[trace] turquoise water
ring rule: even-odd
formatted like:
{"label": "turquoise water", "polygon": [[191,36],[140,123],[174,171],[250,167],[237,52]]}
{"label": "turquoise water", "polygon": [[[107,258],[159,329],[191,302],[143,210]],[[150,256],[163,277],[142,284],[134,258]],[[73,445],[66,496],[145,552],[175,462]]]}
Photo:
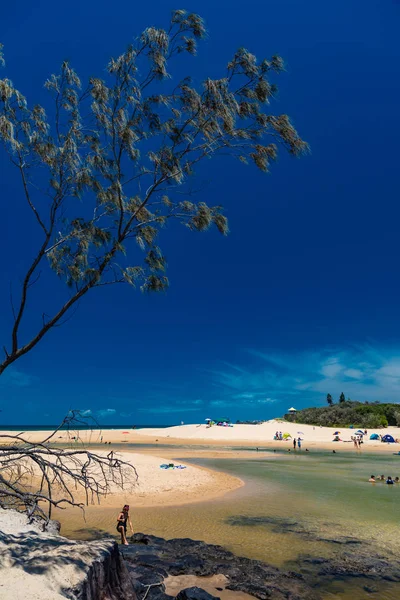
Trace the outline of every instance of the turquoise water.
{"label": "turquoise water", "polygon": [[[195,504],[162,508],[139,508],[134,513],[134,526],[136,531],[143,531],[168,538],[175,537],[190,537],[225,546],[236,554],[259,559],[283,568],[304,569],[303,556],[332,558],[343,552],[379,552],[384,556],[399,555],[400,485],[388,486],[384,483],[368,484],[370,474],[400,476],[400,458],[391,454],[375,456],[352,453],[259,453],[249,458],[247,453],[242,457],[231,459],[184,458],[176,451],[175,459],[205,466],[241,477],[246,482],[245,486],[217,500]],[[400,585],[386,582],[372,582],[361,579],[347,581],[321,582],[324,598],[341,598],[345,600],[360,600],[375,598],[382,600],[397,600],[400,596]],[[105,508],[96,526],[113,533],[114,511],[108,513]],[[343,546],[334,542],[345,537],[361,542],[363,546]],[[363,588],[367,585],[377,589],[377,593],[370,593]]]}

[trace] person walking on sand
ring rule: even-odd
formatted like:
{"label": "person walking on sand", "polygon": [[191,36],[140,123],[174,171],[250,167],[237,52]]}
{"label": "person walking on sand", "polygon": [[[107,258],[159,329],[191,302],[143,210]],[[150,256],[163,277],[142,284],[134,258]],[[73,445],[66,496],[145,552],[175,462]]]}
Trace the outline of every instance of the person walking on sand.
{"label": "person walking on sand", "polygon": [[295,437],[293,440],[293,446],[294,450],[296,450],[296,446],[297,442]]}
{"label": "person walking on sand", "polygon": [[127,522],[129,522],[130,530],[133,535],[133,529],[131,521],[129,514],[129,505],[124,505],[123,510],[119,513],[117,521],[117,530],[121,535],[121,544],[128,545],[127,538],[126,539]]}
{"label": "person walking on sand", "polygon": [[301,448],[301,440],[300,436],[297,440],[297,444],[299,451]]}

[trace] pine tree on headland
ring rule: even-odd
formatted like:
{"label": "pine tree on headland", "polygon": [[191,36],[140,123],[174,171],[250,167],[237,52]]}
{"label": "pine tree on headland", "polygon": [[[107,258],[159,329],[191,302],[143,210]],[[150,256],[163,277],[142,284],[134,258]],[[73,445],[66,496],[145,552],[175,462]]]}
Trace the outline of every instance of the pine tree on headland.
{"label": "pine tree on headland", "polygon": [[345,396],[343,392],[340,395],[339,399],[339,403],[344,403],[346,399],[345,400]]}
{"label": "pine tree on headland", "polygon": [[[120,56],[111,59],[101,78],[93,77],[84,84],[67,61],[63,62],[59,74],[51,75],[44,85],[52,96],[48,108],[29,103],[8,77],[0,80],[0,144],[4,145],[3,163],[7,155],[21,183],[21,194],[12,198],[20,211],[27,210],[37,226],[35,247],[25,274],[19,272],[15,279],[22,282],[12,292],[13,324],[9,342],[1,343],[5,356],[0,365],[0,373],[36,346],[48,332],[72,315],[79,301],[90,292],[105,285],[127,283],[149,293],[167,289],[166,260],[158,242],[160,232],[170,221],[176,221],[193,231],[203,232],[213,226],[223,235],[228,234],[228,223],[220,205],[209,206],[193,184],[199,163],[223,155],[245,164],[250,162],[263,172],[268,172],[281,147],[293,156],[301,156],[309,147],[299,136],[287,115],[268,114],[265,108],[276,95],[278,87],[270,81],[284,70],[283,60],[276,55],[258,62],[255,56],[242,47],[236,52],[219,79],[205,78],[201,86],[196,87],[189,76],[179,81],[170,76],[169,67],[184,54],[195,55],[198,41],[206,36],[204,21],[197,15],[178,10],[173,12],[166,30],[149,26]],[[50,298],[49,279],[39,277],[46,262],[66,287],[65,296],[49,315],[45,310],[35,332],[22,331],[28,311],[36,309],[37,287],[46,286],[44,294]],[[18,232],[19,224],[7,221],[7,226]],[[0,65],[5,63],[0,44]],[[246,197],[242,210],[250,210]]]}
{"label": "pine tree on headland", "polygon": [[332,406],[333,404],[333,399],[331,395],[331,394],[328,393],[327,396],[327,402],[329,406]]}

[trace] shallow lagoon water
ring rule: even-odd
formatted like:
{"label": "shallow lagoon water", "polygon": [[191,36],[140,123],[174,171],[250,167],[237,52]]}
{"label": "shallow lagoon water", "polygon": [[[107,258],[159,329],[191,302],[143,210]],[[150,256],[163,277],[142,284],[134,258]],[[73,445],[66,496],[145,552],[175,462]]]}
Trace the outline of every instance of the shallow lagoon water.
{"label": "shallow lagoon water", "polygon": [[[334,541],[345,536],[370,544],[372,549],[386,555],[390,553],[399,554],[400,485],[389,486],[383,483],[369,484],[367,480],[371,474],[400,475],[400,458],[389,453],[375,456],[361,453],[293,452],[258,452],[250,459],[246,450],[246,457],[231,459],[181,459],[188,463],[197,464],[230,473],[244,479],[246,486],[228,494],[220,499],[188,505],[159,508],[141,508],[133,512],[135,530],[165,537],[189,537],[224,546],[237,554],[266,561],[280,567],[297,569],[302,568],[297,561],[305,555],[313,557],[331,557],[340,552],[357,552],[357,545],[339,545]],[[336,581],[329,585],[323,584],[324,598],[339,598],[357,600],[378,597],[382,600],[397,600],[400,596],[399,584],[369,582],[360,578],[352,581]],[[64,535],[87,538],[91,530],[102,530],[115,534],[115,509],[97,507],[88,511],[86,524],[68,512],[62,519]],[[376,593],[364,591],[365,585],[378,589]],[[179,460],[179,450],[172,450],[175,459]]]}

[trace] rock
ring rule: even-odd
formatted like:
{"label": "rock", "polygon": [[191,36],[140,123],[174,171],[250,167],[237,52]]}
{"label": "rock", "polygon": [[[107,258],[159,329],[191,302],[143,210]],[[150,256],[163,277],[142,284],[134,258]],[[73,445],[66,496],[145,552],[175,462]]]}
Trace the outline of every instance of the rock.
{"label": "rock", "polygon": [[220,600],[220,598],[212,595],[202,589],[198,587],[190,587],[192,588],[187,588],[183,590],[177,595],[175,600]]}
{"label": "rock", "polygon": [[334,537],[322,536],[319,529],[306,528],[303,524],[297,522],[297,521],[280,517],[260,516],[235,515],[227,518],[224,523],[233,526],[250,527],[259,526],[269,526],[273,532],[282,533],[288,533],[295,534],[306,540],[310,539],[337,545],[360,545],[364,542],[356,538],[350,536],[336,535]]}
{"label": "rock", "polygon": [[[300,573],[292,571],[285,572],[263,562],[236,556],[222,547],[187,538],[167,540],[149,535],[138,533],[131,537],[131,545],[119,547],[126,561],[136,590],[140,596],[138,586],[160,581],[160,577],[183,575],[210,576],[218,574],[224,575],[230,580],[226,589],[245,592],[261,600],[272,598],[276,600],[293,600],[306,598],[310,600],[315,600],[319,598],[318,593],[309,585],[305,582],[303,577]],[[151,587],[146,600],[156,600],[156,589]]]}
{"label": "rock", "polygon": [[121,556],[116,542],[111,542],[108,547],[104,548],[97,560],[90,565],[85,577],[81,583],[73,591],[77,600],[137,600],[136,594],[127,566]]}
{"label": "rock", "polygon": [[361,548],[357,547],[357,552],[340,551],[331,558],[324,558],[304,556],[300,557],[295,563],[300,569],[304,571],[304,567],[308,568],[310,577],[326,580],[363,577],[370,580],[379,581],[384,580],[394,582],[400,582],[400,561],[394,556],[389,556],[385,557],[372,550],[372,547]]}

